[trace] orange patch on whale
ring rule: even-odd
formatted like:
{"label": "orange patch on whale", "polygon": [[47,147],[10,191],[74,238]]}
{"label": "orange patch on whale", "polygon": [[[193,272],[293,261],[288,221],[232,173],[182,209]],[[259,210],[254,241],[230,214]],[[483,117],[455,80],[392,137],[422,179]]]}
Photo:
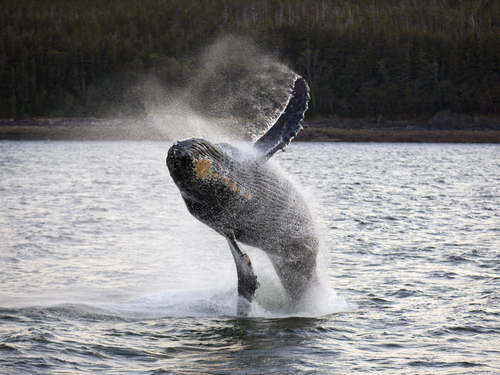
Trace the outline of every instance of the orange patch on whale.
{"label": "orange patch on whale", "polygon": [[211,167],[212,167],[212,163],[211,162],[208,158],[204,157],[194,162],[194,167],[196,175],[199,179],[204,180],[208,177],[213,174]]}
{"label": "orange patch on whale", "polygon": [[240,189],[239,189],[235,183],[231,181],[227,178],[214,173],[212,170],[212,163],[207,157],[203,157],[203,158],[193,161],[195,171],[196,175],[199,179],[204,180],[209,177],[213,177],[219,180],[224,184],[241,196],[242,198],[246,199],[250,199],[251,197],[250,195],[245,193]]}

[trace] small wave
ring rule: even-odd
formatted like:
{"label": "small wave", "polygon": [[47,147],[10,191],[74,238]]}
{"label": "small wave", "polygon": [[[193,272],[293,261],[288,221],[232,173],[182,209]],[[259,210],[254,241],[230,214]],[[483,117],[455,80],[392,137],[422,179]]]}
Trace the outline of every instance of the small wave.
{"label": "small wave", "polygon": [[[77,298],[65,301],[60,298],[42,301],[38,300],[30,304],[25,300],[22,306],[12,306],[3,312],[23,310],[25,314],[28,310],[36,314],[49,315],[56,319],[61,315],[75,319],[94,320],[133,319],[156,319],[170,317],[236,317],[237,295],[235,288],[211,289],[185,289],[169,290],[140,296],[134,295],[127,299],[122,296],[117,300],[111,301],[105,296],[100,297],[94,296],[91,300],[87,299],[82,302],[76,302]],[[315,286],[298,306],[291,303],[279,289],[264,289],[252,303],[249,317],[256,318],[317,317],[355,310],[357,306],[346,301],[344,297],[336,295],[335,291],[325,286]]]}
{"label": "small wave", "polygon": [[[223,316],[236,316],[237,296],[235,289],[198,289],[194,290],[171,290],[148,295],[127,303],[101,303],[96,306],[105,311],[113,312],[124,317],[147,318],[174,317],[193,317],[202,316],[206,317]],[[317,317],[342,312],[351,311],[357,307],[347,302],[342,296],[338,296],[331,288],[317,286],[311,290],[307,297],[297,306],[293,307],[283,295],[276,295],[272,298],[263,295],[259,296],[252,302],[249,317],[279,318],[286,317]]]}

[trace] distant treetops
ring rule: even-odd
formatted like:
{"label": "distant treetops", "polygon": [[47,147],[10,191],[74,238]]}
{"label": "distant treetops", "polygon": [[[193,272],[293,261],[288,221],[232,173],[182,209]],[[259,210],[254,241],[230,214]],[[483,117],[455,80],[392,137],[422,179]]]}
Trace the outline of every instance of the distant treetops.
{"label": "distant treetops", "polygon": [[354,0],[350,1],[268,0],[200,0],[113,0],[109,1],[89,0],[70,2],[59,0],[19,0],[4,2],[0,15],[0,118],[18,118],[24,116],[64,116],[105,115],[119,103],[132,102],[122,107],[121,112],[137,113],[141,109],[126,87],[145,74],[170,87],[181,87],[197,72],[196,53],[219,36],[231,33],[247,36],[278,57],[309,82],[312,95],[308,116],[317,114],[355,117],[424,118],[445,110],[472,115],[499,115],[500,108],[500,2],[484,0],[473,1],[459,0]]}

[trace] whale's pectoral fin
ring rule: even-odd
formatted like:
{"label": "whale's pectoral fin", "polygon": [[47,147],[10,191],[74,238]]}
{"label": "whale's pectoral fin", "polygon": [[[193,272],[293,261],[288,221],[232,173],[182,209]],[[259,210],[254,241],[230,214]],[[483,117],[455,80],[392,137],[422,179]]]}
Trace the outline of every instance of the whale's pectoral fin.
{"label": "whale's pectoral fin", "polygon": [[254,144],[253,149],[258,153],[260,161],[263,163],[273,156],[277,151],[286,149],[286,147],[302,128],[301,122],[308,107],[308,103],[310,98],[308,85],[303,78],[298,78],[295,82],[292,94],[285,109],[274,125],[259,139]]}
{"label": "whale's pectoral fin", "polygon": [[256,290],[259,286],[256,275],[254,273],[250,259],[247,254],[242,251],[238,245],[234,236],[232,233],[225,236],[228,242],[237,268],[238,288],[238,297],[237,316],[247,316],[250,304],[253,299]]}

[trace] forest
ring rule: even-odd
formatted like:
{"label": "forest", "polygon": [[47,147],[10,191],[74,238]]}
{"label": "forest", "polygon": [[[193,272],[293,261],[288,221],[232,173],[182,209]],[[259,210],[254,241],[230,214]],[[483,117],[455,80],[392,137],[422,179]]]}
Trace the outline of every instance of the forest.
{"label": "forest", "polygon": [[250,39],[309,81],[312,95],[308,116],[337,116],[345,118],[425,119],[443,111],[472,116],[497,117],[500,112],[500,0],[317,0],[81,0],[10,0],[3,2],[0,12],[0,118],[105,116],[108,108],[121,99],[126,85],[142,74],[153,76],[168,87],[181,87],[193,77],[197,69],[196,56],[204,46],[221,36],[229,34],[240,35]]}

